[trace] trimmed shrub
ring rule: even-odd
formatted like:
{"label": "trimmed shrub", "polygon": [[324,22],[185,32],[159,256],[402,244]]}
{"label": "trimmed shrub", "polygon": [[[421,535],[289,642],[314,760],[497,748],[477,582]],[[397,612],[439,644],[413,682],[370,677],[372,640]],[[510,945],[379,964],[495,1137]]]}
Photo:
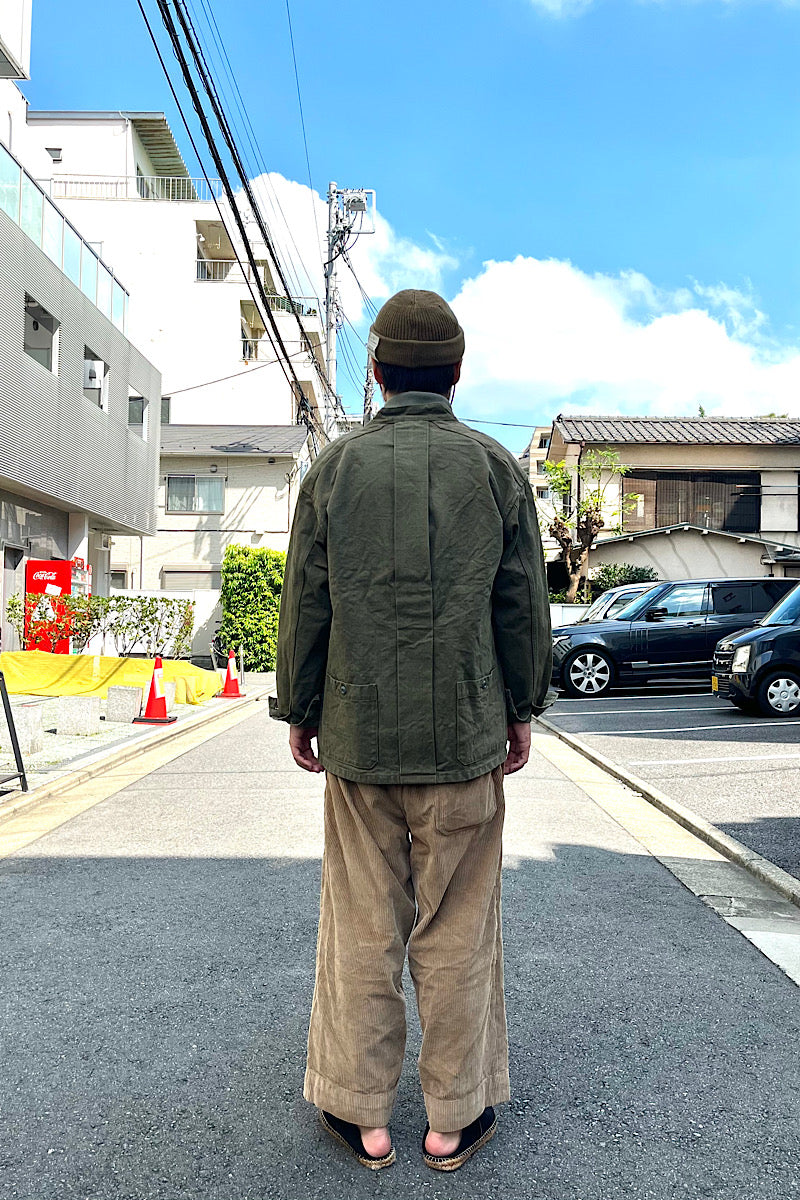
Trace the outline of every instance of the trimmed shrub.
{"label": "trimmed shrub", "polygon": [[231,545],[226,550],[222,565],[221,601],[223,616],[218,638],[226,651],[244,646],[245,669],[257,671],[275,670],[277,642],[278,620],[286,557],[284,552],[257,547]]}
{"label": "trimmed shrub", "polygon": [[591,574],[591,583],[593,595],[597,595],[611,588],[628,584],[652,582],[657,582],[659,578],[657,571],[653,568],[648,566],[639,566],[624,564],[605,564],[593,570]]}

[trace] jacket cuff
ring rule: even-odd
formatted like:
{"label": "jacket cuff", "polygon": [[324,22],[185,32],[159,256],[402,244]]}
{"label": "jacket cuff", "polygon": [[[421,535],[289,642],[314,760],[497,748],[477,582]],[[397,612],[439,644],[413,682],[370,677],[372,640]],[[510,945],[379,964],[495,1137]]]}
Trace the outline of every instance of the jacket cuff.
{"label": "jacket cuff", "polygon": [[278,696],[269,696],[269,716],[273,719],[286,722],[298,726],[318,727],[321,714],[321,697],[318,693],[313,698],[302,715],[293,713],[282,706]]}
{"label": "jacket cuff", "polygon": [[538,704],[527,702],[516,705],[509,689],[505,690],[507,714],[509,722],[530,722],[533,716],[538,716],[554,703],[558,695],[557,691],[553,688],[549,687],[542,703]]}

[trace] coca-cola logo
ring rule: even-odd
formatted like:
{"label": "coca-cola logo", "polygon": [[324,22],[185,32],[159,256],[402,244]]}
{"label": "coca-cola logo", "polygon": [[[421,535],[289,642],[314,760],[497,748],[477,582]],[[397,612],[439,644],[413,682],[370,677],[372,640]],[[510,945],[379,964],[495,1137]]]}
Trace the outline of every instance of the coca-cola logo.
{"label": "coca-cola logo", "polygon": [[41,570],[33,573],[33,579],[39,581],[55,581],[57,577],[56,571],[47,571]]}

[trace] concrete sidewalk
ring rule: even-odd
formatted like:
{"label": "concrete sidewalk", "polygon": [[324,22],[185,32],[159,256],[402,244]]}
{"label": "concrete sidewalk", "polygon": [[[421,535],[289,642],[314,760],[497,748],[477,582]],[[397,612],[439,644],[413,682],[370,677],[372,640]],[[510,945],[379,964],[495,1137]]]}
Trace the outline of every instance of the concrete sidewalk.
{"label": "concrete sidewalk", "polygon": [[485,1153],[452,1177],[440,1177],[420,1165],[419,1142],[425,1119],[413,1064],[420,1036],[412,1015],[407,1058],[393,1125],[398,1164],[375,1176],[361,1169],[324,1136],[301,1095],[305,1033],[312,988],[321,845],[321,780],[293,768],[284,729],[259,711],[0,861],[3,908],[3,1088],[0,1106],[1,1197],[98,1200],[270,1200],[388,1195],[418,1198],[498,1196],[585,1200],[710,1197],[714,1200],[775,1200],[800,1194],[796,1050],[800,1016],[797,986],[650,854],[648,845],[687,878],[714,869],[679,836],[652,826],[620,785],[582,775],[543,734],[528,770],[509,779],[505,885],[506,968],[514,1101],[501,1112],[502,1128]]}

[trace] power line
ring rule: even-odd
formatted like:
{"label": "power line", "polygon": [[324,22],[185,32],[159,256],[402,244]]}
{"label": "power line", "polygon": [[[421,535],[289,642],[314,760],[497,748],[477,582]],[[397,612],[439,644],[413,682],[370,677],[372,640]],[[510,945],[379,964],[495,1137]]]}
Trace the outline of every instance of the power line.
{"label": "power line", "polygon": [[[266,190],[265,194],[274,218],[278,222],[278,213],[308,282],[314,291],[313,279],[295,241],[291,226],[286,217],[262,154],[223,39],[209,0],[200,0],[201,5],[222,72],[232,90],[233,108],[238,112],[245,139],[250,145],[253,157],[253,175],[260,173],[264,178]],[[306,290],[301,286],[290,257],[288,264],[299,296]]]}
{"label": "power line", "polygon": [[314,201],[314,191],[302,101],[299,79],[289,0],[286,0],[286,9],[297,93],[299,111],[304,145],[313,216],[318,246],[321,245],[321,241],[316,209],[316,205]]}
{"label": "power line", "polygon": [[[310,427],[317,422],[306,399],[275,320],[243,221],[235,201],[235,197],[223,163],[216,146],[173,20],[168,8],[169,0],[157,0],[159,11],[203,131],[205,140],[222,182],[228,202],[235,219],[267,320],[272,327],[272,335],[265,329],[276,353],[280,347],[279,363],[286,379],[292,389],[304,422]],[[198,150],[181,107],[142,4],[142,0],[136,0],[146,24],[190,140],[212,195],[213,191]],[[250,279],[245,271],[238,250],[234,245],[233,250],[255,305],[259,307]],[[223,224],[225,219],[218,201],[213,198]],[[176,1],[176,9],[180,20],[182,16]]]}
{"label": "power line", "polygon": [[[169,3],[173,3],[198,75],[206,94],[264,242],[271,257],[285,294],[290,298],[291,292],[270,235],[255,199],[250,182],[221,103],[186,5],[186,0],[158,0],[159,9],[176,46],[178,60],[184,70],[184,77],[192,94],[211,154],[220,172],[254,274],[259,291],[263,295],[268,314],[281,347],[285,351],[279,331],[266,298],[266,294],[242,220],[204,113],[169,10]],[[296,308],[291,306],[303,342],[307,349],[323,386],[331,399],[335,413],[340,406],[326,373],[316,358],[312,344]],[[299,383],[292,367],[292,373],[300,391]]]}
{"label": "power line", "polygon": [[[256,366],[251,366],[247,372],[240,371],[223,377],[220,377],[197,384],[175,389],[171,389],[164,394],[171,397],[175,395],[211,386],[218,383],[241,378],[246,375],[250,375],[255,371],[280,362],[280,357],[260,362]],[[302,350],[290,355],[291,358],[295,358],[306,351]]]}

